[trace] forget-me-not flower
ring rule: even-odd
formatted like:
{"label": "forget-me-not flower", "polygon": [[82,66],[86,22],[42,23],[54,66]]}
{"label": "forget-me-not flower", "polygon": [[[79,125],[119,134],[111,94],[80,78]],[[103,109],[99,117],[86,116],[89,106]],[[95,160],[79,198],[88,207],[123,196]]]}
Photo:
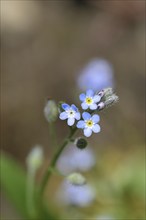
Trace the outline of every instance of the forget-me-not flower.
{"label": "forget-me-not flower", "polygon": [[81,186],[76,186],[71,184],[66,181],[63,181],[61,185],[56,194],[56,198],[59,203],[59,204],[64,205],[73,205],[81,207],[86,207],[90,205],[94,200],[96,196],[96,192],[95,188],[91,185],[89,184],[85,184]]}
{"label": "forget-me-not flower", "polygon": [[63,151],[57,162],[57,168],[61,174],[62,173],[63,175],[67,175],[73,172],[77,171],[84,172],[88,171],[95,165],[97,158],[95,157],[95,153],[92,148],[88,145],[88,147],[83,150],[78,149],[75,145],[70,143],[67,146]]}
{"label": "forget-me-not flower", "polygon": [[94,91],[92,90],[87,90],[85,95],[84,93],[80,94],[80,95],[79,97],[82,102],[81,107],[82,105],[82,109],[87,110],[85,109],[89,109],[88,108],[92,110],[96,110],[97,108],[97,103],[100,101],[101,97],[100,95],[94,95]]}
{"label": "forget-me-not flower", "polygon": [[79,89],[83,90],[92,89],[95,91],[98,91],[108,87],[114,87],[115,82],[114,77],[114,71],[112,66],[111,63],[104,59],[96,58],[87,63],[87,64],[81,71],[79,74],[79,77],[77,78],[77,82]]}
{"label": "forget-me-not flower", "polygon": [[99,115],[95,114],[93,116],[87,112],[84,112],[82,115],[82,116],[84,120],[82,120],[78,121],[77,126],[77,128],[83,129],[84,130],[84,134],[86,137],[90,137],[92,133],[92,132],[96,133],[100,132],[100,126],[96,123],[98,123],[100,119]]}
{"label": "forget-me-not flower", "polygon": [[64,104],[63,102],[62,107],[65,111],[61,112],[59,118],[62,120],[66,120],[67,118],[67,123],[70,127],[71,126],[75,123],[75,119],[78,120],[80,120],[80,114],[77,107],[73,104],[71,106],[65,103]]}

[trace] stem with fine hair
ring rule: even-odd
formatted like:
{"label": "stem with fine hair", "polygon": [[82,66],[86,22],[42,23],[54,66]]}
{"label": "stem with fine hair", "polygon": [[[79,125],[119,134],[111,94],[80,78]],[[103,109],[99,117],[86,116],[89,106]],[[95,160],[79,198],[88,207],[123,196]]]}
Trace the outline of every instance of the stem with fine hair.
{"label": "stem with fine hair", "polygon": [[71,129],[69,135],[65,138],[63,142],[57,150],[53,157],[47,170],[43,178],[40,188],[40,196],[43,196],[44,191],[49,180],[52,174],[52,168],[54,168],[59,157],[65,147],[66,147],[70,140],[73,136],[75,133],[77,129],[76,127],[75,127]]}

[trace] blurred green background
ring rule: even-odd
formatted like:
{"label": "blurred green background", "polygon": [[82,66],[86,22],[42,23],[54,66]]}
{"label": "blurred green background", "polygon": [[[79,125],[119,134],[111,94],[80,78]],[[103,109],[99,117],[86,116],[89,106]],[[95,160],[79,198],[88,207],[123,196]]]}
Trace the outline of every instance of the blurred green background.
{"label": "blurred green background", "polygon": [[[87,218],[95,217],[99,215],[109,215],[116,219],[120,218],[125,219],[144,219],[145,179],[145,87],[145,0],[90,1],[81,0],[59,1],[16,1],[2,0],[1,3],[1,144],[3,151],[11,155],[25,168],[25,159],[29,151],[35,144],[42,144],[46,153],[46,163],[48,163],[54,150],[49,137],[49,127],[44,117],[43,112],[45,102],[47,97],[51,97],[57,101],[66,100],[66,102],[73,103],[80,91],[77,90],[77,78],[81,69],[92,59],[96,57],[103,58],[111,62],[114,68],[116,87],[116,92],[120,98],[119,103],[101,114],[101,123],[102,131],[98,136],[93,136],[89,141],[96,152],[100,162],[88,175],[95,184],[103,204],[95,202],[88,208],[78,209],[79,215],[86,215]],[[18,214],[13,205],[2,191],[2,216],[7,219],[21,219]],[[59,139],[63,138],[67,131],[67,126],[63,125],[59,120],[56,125]],[[52,179],[52,190],[56,190],[60,180],[56,177]],[[77,215],[77,210],[65,210],[62,208],[56,207],[63,214],[69,212]],[[49,200],[49,205],[55,210],[55,202]],[[48,198],[50,194],[48,189]]]}

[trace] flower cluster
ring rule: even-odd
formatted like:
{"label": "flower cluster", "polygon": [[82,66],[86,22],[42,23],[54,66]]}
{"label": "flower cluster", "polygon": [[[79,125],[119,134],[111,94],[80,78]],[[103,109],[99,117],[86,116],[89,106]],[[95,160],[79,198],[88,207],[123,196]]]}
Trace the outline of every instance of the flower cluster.
{"label": "flower cluster", "polygon": [[[87,137],[91,136],[92,132],[98,133],[100,130],[100,126],[96,123],[98,123],[100,118],[99,117],[97,114],[91,115],[91,114],[87,112],[83,112],[82,114],[82,118],[81,120],[81,115],[77,107],[73,104],[71,106],[65,103],[64,102],[61,106],[63,110],[60,114],[59,118],[62,120],[66,120],[67,118],[67,123],[69,126],[73,126],[76,120],[78,121],[76,125],[76,127],[84,130],[84,135]],[[81,106],[83,110],[96,110],[98,106],[97,104],[98,104],[101,98],[101,96],[97,94],[96,96],[96,93],[95,95],[93,90],[87,90],[85,95],[83,92],[79,97],[81,102]]]}
{"label": "flower cluster", "polygon": [[106,88],[97,93],[96,93],[92,90],[91,89],[87,90],[85,94],[84,93],[80,94],[79,98],[81,102],[81,106],[83,110],[87,110],[81,114],[78,109],[74,104],[70,105],[63,103],[61,105],[62,110],[59,116],[60,120],[67,120],[67,124],[70,126],[74,125],[76,120],[78,121],[76,125],[77,128],[82,129],[83,129],[83,132],[86,137],[90,137],[92,134],[92,132],[97,133],[101,131],[100,127],[98,123],[100,121],[100,117],[99,116],[96,112],[105,108],[106,107],[110,106],[116,102],[118,101],[118,97],[114,94],[112,89],[110,88]]}

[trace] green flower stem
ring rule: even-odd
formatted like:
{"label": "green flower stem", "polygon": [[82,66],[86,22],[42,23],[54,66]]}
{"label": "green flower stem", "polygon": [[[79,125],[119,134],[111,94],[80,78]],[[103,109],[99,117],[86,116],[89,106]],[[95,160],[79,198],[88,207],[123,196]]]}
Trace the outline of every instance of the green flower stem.
{"label": "green flower stem", "polygon": [[58,159],[63,150],[70,141],[73,136],[77,130],[77,128],[75,127],[71,129],[69,135],[66,137],[61,145],[57,150],[52,159],[50,163],[50,165],[47,170],[43,178],[40,188],[40,196],[43,196],[44,191],[49,180],[52,174],[52,170],[55,166]]}
{"label": "green flower stem", "polygon": [[27,180],[27,199],[26,197],[27,203],[27,208],[28,212],[31,217],[34,217],[35,212],[34,207],[34,186],[35,174],[35,172],[36,174],[35,169],[33,169],[30,167],[29,169],[28,167]]}

